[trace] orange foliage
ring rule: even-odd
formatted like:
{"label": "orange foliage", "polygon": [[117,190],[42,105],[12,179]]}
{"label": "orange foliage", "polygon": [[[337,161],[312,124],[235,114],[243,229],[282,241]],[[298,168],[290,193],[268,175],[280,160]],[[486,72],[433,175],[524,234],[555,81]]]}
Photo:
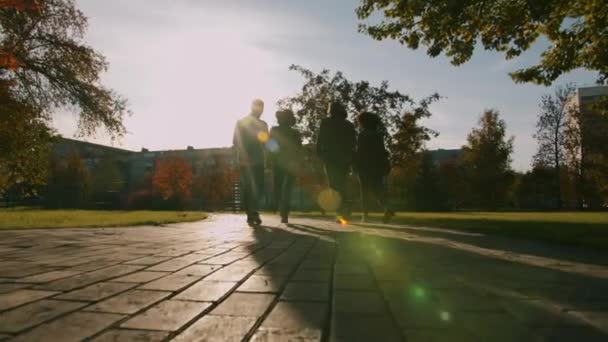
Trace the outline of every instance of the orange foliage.
{"label": "orange foliage", "polygon": [[20,65],[19,61],[13,54],[5,52],[0,52],[0,68],[3,68],[8,69],[14,71],[18,69]]}
{"label": "orange foliage", "polygon": [[162,198],[166,200],[176,198],[182,200],[186,200],[190,198],[191,194],[191,187],[193,180],[192,165],[179,156],[168,156],[157,161],[154,175],[152,179],[152,183],[155,190],[161,194]]}

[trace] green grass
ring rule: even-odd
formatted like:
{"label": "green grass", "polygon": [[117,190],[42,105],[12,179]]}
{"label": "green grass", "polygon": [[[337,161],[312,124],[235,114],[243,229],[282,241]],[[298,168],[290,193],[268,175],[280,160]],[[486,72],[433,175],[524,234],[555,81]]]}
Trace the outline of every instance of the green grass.
{"label": "green grass", "polygon": [[421,226],[444,228],[530,239],[608,249],[608,213],[592,212],[557,212],[553,213],[541,212],[460,212],[458,213],[399,213],[394,219],[393,223]]}
{"label": "green grass", "polygon": [[[407,213],[397,213],[391,224],[398,224],[451,229],[529,239],[598,248],[608,250],[608,212],[464,212],[442,213]],[[374,221],[379,222],[381,214],[371,215]],[[353,217],[353,222],[357,223],[357,217]]]}
{"label": "green grass", "polygon": [[49,228],[76,228],[99,227],[113,227],[147,225],[159,225],[172,223],[197,221],[207,218],[206,213],[196,212],[160,211],[108,211],[86,210],[45,210],[21,208],[13,209],[0,209],[0,229],[26,229]]}

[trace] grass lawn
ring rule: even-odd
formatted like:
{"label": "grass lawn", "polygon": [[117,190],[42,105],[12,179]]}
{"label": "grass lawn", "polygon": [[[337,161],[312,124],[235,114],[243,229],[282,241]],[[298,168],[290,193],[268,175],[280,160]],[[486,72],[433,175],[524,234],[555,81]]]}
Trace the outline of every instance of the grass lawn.
{"label": "grass lawn", "polygon": [[608,213],[594,212],[557,212],[553,213],[543,212],[463,212],[461,213],[399,213],[394,219],[393,223],[463,230],[475,232],[501,235],[568,244],[603,248],[608,250]]}
{"label": "grass lawn", "polygon": [[156,225],[181,222],[188,222],[201,220],[207,217],[206,213],[196,212],[160,211],[108,211],[86,210],[44,210],[21,208],[13,209],[0,209],[0,229],[64,228],[109,227],[147,225]]}
{"label": "grass lawn", "polygon": [[[397,213],[391,223],[409,225],[451,229],[508,236],[512,237],[554,242],[572,245],[588,246],[608,250],[608,212],[464,212],[442,213],[407,213]],[[381,215],[377,214],[372,217],[373,221],[379,222]],[[353,223],[357,223],[358,217],[353,217]]]}

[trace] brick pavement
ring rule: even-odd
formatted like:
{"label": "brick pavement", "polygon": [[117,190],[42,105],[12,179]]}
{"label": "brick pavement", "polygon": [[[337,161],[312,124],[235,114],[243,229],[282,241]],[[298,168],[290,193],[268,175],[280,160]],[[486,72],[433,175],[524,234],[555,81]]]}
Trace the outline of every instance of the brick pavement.
{"label": "brick pavement", "polygon": [[241,216],[215,215],[207,221],[158,227],[0,231],[0,341],[242,341],[595,341],[608,341],[608,254],[445,230],[379,225],[351,225],[344,227],[325,221],[301,218],[286,226],[271,218],[264,227],[252,229],[243,224]]}

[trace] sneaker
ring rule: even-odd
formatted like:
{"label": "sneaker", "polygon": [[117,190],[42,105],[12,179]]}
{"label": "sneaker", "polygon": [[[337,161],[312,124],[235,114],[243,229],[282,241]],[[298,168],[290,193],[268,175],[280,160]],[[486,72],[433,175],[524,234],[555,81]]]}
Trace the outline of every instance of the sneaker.
{"label": "sneaker", "polygon": [[255,213],[253,217],[253,221],[255,225],[261,225],[262,223],[262,221],[259,213]]}
{"label": "sneaker", "polygon": [[382,222],[385,224],[388,224],[391,220],[395,213],[393,210],[386,210],[384,214]]}

